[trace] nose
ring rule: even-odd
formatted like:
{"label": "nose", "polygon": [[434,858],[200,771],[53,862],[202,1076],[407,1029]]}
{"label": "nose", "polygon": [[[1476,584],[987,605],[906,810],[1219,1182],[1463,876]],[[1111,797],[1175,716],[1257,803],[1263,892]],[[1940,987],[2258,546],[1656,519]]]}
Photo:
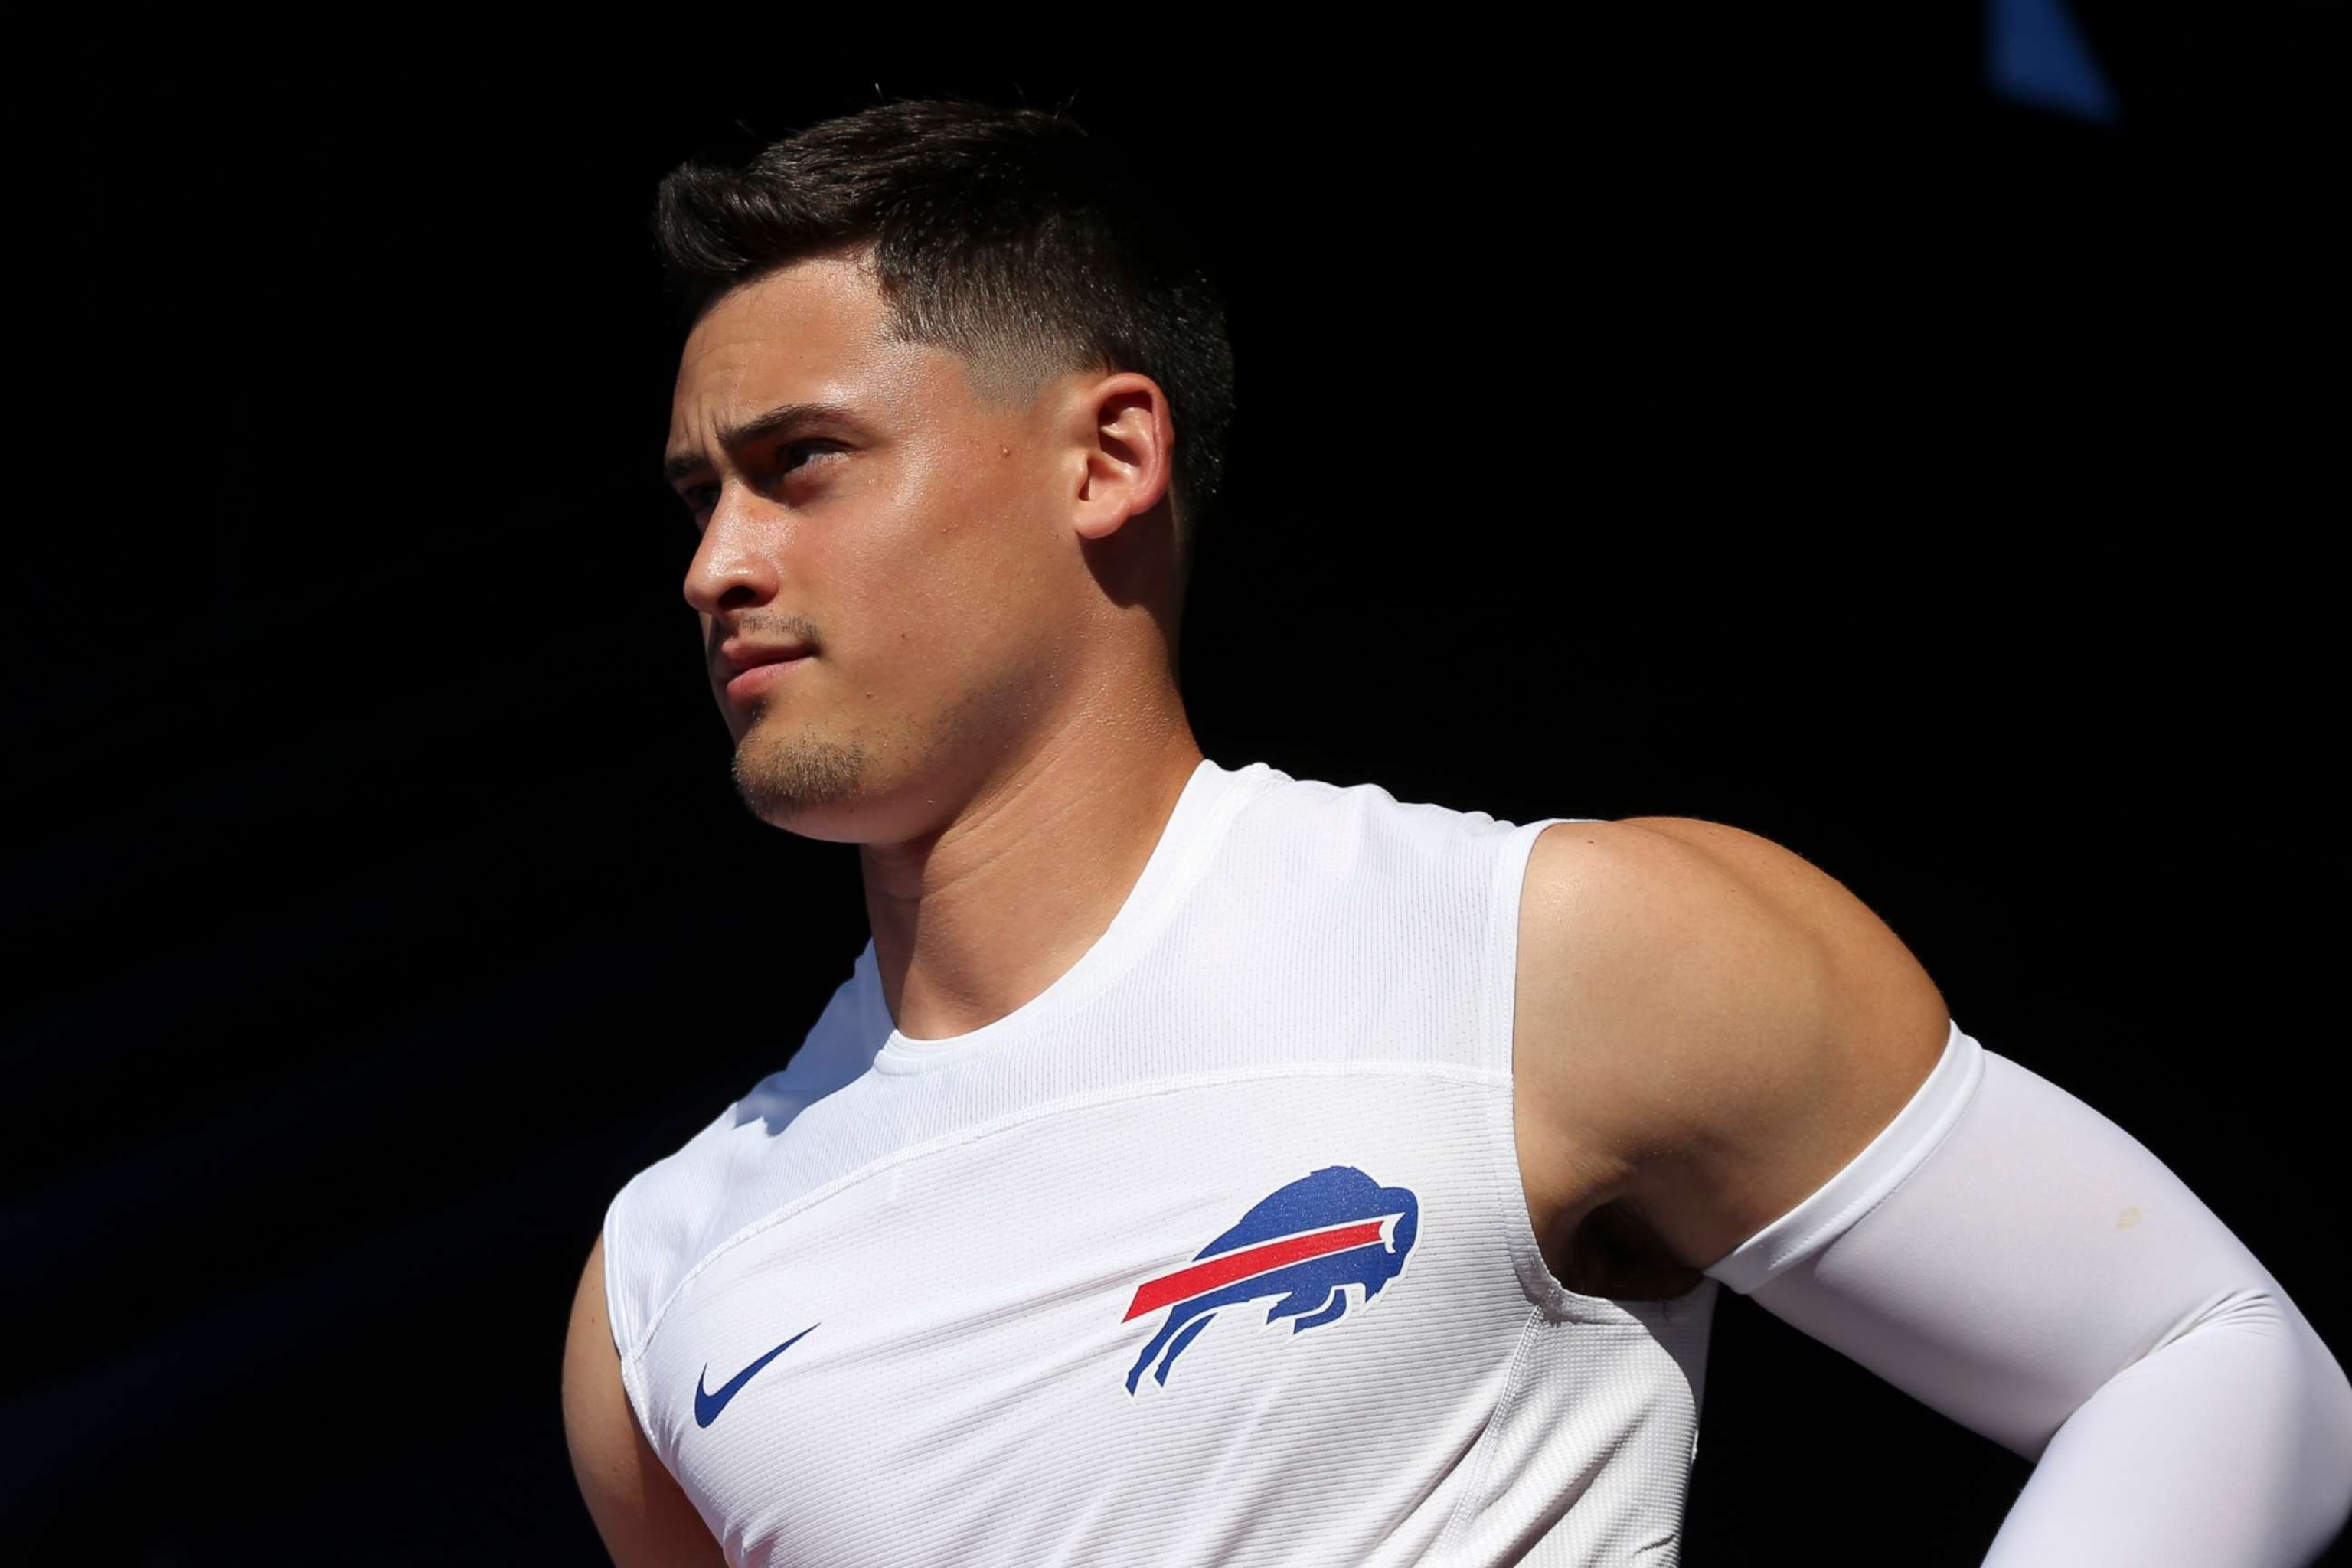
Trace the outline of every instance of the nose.
{"label": "nose", "polygon": [[780,580],[772,557],[775,531],[762,516],[757,500],[730,479],[724,486],[690,560],[683,587],[685,600],[704,616],[714,616],[768,603],[775,596]]}

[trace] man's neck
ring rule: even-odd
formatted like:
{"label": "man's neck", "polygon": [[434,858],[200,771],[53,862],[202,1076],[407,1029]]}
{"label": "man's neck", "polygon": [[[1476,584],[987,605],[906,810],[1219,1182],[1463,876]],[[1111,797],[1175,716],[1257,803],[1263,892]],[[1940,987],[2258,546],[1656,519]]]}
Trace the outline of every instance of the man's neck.
{"label": "man's neck", "polygon": [[1180,710],[1171,724],[1137,732],[1073,736],[1032,756],[933,838],[911,843],[862,847],[861,860],[869,921],[885,1000],[898,1029],[911,1039],[938,1039],[970,1032],[1011,1013],[1051,986],[1102,935],[1137,883],[1202,754]]}

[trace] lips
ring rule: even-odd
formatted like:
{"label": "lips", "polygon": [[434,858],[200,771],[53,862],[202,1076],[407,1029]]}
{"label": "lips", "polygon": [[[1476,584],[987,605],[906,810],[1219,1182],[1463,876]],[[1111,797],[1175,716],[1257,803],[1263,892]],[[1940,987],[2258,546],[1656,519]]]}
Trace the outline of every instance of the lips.
{"label": "lips", "polygon": [[808,662],[812,649],[798,645],[772,647],[730,646],[723,648],[717,668],[725,678],[725,689],[730,700],[740,704],[754,700]]}
{"label": "lips", "polygon": [[811,650],[806,645],[762,645],[730,642],[721,645],[717,662],[730,676],[737,676],[766,664],[783,662],[805,657]]}

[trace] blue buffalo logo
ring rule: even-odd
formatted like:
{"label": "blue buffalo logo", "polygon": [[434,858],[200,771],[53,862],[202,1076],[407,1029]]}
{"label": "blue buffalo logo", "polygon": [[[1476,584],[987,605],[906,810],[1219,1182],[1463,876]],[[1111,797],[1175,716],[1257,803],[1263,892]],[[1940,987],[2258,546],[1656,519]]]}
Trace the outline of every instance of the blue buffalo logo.
{"label": "blue buffalo logo", "polygon": [[1360,1169],[1330,1165],[1280,1188],[1248,1210],[1238,1223],[1203,1247],[1188,1266],[1147,1281],[1138,1289],[1124,1321],[1166,1309],[1167,1316],[1128,1374],[1126,1384],[1131,1395],[1147,1368],[1163,1387],[1173,1363],[1223,1308],[1274,1298],[1265,1321],[1290,1318],[1293,1334],[1339,1321],[1349,1308],[1349,1285],[1359,1286],[1366,1302],[1400,1274],[1417,1237],[1418,1202],[1411,1190],[1381,1186]]}

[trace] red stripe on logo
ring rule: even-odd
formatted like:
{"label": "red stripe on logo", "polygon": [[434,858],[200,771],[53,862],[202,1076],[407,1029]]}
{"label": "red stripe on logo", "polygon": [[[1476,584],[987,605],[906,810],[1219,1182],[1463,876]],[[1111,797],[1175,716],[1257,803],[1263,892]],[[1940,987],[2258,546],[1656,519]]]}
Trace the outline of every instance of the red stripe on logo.
{"label": "red stripe on logo", "polygon": [[1147,1281],[1139,1289],[1123,1321],[1240,1280],[1308,1259],[1381,1241],[1384,1220],[1376,1219],[1303,1235],[1278,1238],[1198,1262],[1174,1273]]}

